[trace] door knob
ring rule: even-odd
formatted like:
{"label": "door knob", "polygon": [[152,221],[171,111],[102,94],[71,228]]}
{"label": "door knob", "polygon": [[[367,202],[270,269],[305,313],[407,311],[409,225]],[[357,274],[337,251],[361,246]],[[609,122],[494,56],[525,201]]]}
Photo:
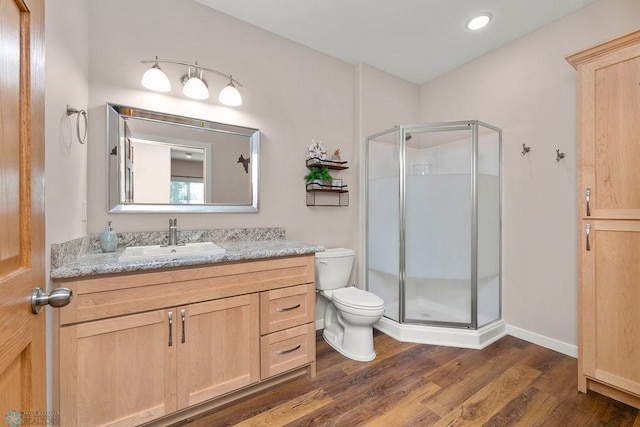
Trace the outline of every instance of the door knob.
{"label": "door knob", "polygon": [[31,306],[33,314],[38,314],[43,306],[48,304],[54,307],[63,307],[70,303],[72,299],[72,290],[65,288],[57,288],[47,295],[40,286],[33,289],[31,300]]}

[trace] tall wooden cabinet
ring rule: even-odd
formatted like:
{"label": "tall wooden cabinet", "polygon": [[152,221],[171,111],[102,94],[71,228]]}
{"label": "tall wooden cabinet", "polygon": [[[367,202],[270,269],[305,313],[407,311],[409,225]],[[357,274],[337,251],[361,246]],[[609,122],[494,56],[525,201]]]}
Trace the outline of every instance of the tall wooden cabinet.
{"label": "tall wooden cabinet", "polygon": [[578,387],[581,392],[595,391],[640,408],[640,30],[575,54],[566,59],[578,70],[578,144],[577,177],[578,192],[579,334]]}

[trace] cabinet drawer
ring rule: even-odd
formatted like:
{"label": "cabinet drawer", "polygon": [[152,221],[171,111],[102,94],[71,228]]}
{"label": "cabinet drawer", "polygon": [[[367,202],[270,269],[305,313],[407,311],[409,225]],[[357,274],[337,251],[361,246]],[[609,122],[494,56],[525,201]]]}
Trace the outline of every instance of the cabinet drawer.
{"label": "cabinet drawer", "polygon": [[263,335],[282,330],[314,321],[315,295],[315,288],[313,283],[301,285],[261,292],[261,334]]}
{"label": "cabinet drawer", "polygon": [[261,337],[261,380],[277,374],[296,368],[315,361],[315,332],[313,323],[304,325],[277,332]]}

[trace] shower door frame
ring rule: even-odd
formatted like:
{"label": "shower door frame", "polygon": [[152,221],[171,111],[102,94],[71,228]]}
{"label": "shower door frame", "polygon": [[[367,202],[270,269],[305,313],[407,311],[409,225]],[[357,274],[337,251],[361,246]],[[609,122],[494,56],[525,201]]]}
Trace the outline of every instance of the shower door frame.
{"label": "shower door frame", "polygon": [[[366,241],[365,274],[369,275],[369,215],[368,211],[369,193],[369,149],[370,141],[381,136],[398,131],[399,163],[399,267],[398,273],[399,287],[399,303],[398,322],[402,324],[415,324],[478,330],[478,267],[477,263],[478,247],[478,205],[477,182],[478,172],[477,168],[478,152],[478,127],[481,126],[496,132],[498,137],[498,155],[499,169],[498,173],[499,191],[499,239],[498,258],[499,262],[498,307],[498,320],[502,319],[502,140],[502,130],[484,122],[476,120],[445,122],[396,126],[369,136],[365,137],[364,159],[365,169],[364,190],[365,222],[365,237]],[[406,319],[406,208],[406,136],[412,132],[432,132],[463,131],[471,130],[471,232],[471,257],[470,302],[471,311],[470,322],[455,322]],[[367,286],[369,290],[369,283],[367,279]]]}

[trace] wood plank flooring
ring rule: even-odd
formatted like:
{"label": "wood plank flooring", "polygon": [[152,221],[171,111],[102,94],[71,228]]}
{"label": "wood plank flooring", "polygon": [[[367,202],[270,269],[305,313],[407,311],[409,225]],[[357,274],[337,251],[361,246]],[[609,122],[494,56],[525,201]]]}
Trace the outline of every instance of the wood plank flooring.
{"label": "wood plank flooring", "polygon": [[640,426],[639,410],[595,393],[583,394],[577,392],[577,363],[575,359],[513,337],[508,336],[481,351],[398,342],[382,333],[375,332],[376,360],[367,363],[353,361],[342,356],[325,343],[321,336],[317,334],[317,377],[313,380],[305,376],[293,379],[224,407],[174,425],[190,427],[221,426],[525,426]]}

